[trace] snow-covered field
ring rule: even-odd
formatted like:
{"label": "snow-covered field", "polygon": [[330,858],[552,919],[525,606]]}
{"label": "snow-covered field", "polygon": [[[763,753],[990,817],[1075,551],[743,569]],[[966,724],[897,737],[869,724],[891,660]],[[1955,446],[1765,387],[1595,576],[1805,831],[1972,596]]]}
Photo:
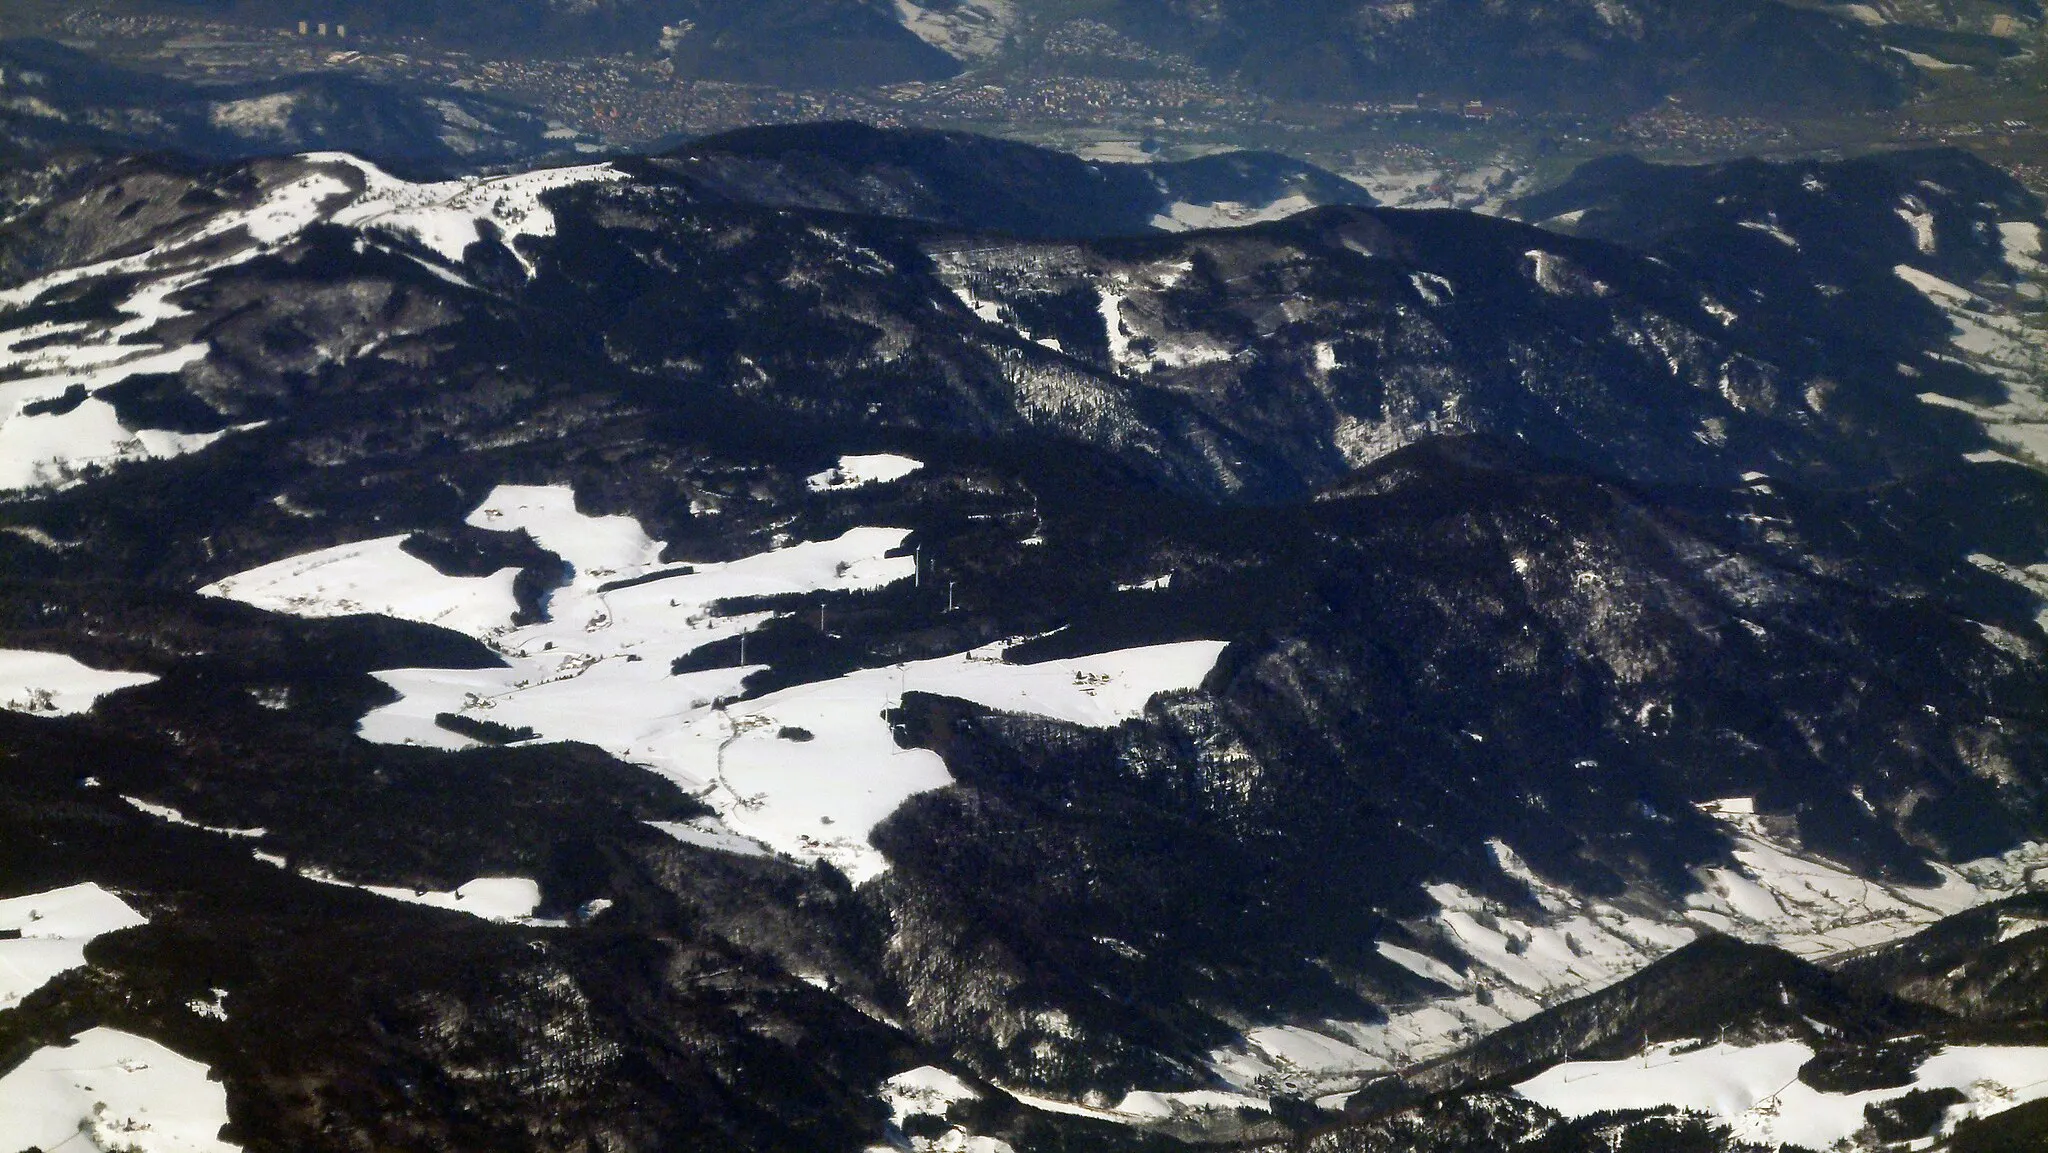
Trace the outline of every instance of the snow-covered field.
{"label": "snow-covered field", "polygon": [[922,1114],[944,1115],[950,1106],[958,1101],[979,1099],[980,1093],[954,1074],[933,1066],[923,1066],[892,1076],[883,1083],[880,1094],[881,1100],[890,1108],[892,1123],[901,1126],[911,1115]]}
{"label": "snow-covered field", "polygon": [[441,626],[472,634],[508,627],[518,608],[512,585],[519,571],[510,567],[488,577],[449,577],[402,549],[406,533],[329,548],[243,572],[201,588],[200,594],[231,599],[272,611],[305,617],[327,617],[372,613]]}
{"label": "snow-covered field", "polygon": [[968,700],[998,710],[1036,715],[1085,726],[1108,727],[1138,714],[1155,693],[1198,685],[1225,647],[1219,642],[1189,642],[1030,665],[1008,664],[995,649],[852,673],[837,679],[794,687],[702,714],[682,726],[669,770],[685,786],[708,785],[701,795],[733,830],[798,859],[830,861],[858,883],[884,872],[888,864],[867,840],[873,828],[911,796],[953,783],[942,759],[928,750],[900,748],[882,713],[898,704],[904,692],[922,692]]}
{"label": "snow-covered field", "polygon": [[922,462],[909,457],[893,454],[843,455],[834,467],[807,478],[807,485],[813,491],[828,491],[887,483],[902,479],[924,467]]}
{"label": "snow-covered field", "polygon": [[1702,926],[1818,960],[1903,938],[1944,916],[2027,889],[2031,873],[2048,865],[2048,846],[2028,843],[2003,856],[1952,867],[1940,865],[1941,885],[1916,889],[1870,881],[1770,834],[1748,798],[1729,798],[1702,807],[1729,825],[1737,866],[1702,870],[1702,888],[1683,911],[1659,917],[1583,898],[1534,874],[1504,842],[1488,843],[1501,870],[1531,889],[1545,915],[1521,919],[1453,884],[1431,885],[1428,892],[1440,907],[1430,927],[1463,955],[1465,972],[1415,950],[1381,942],[1380,954],[1453,992],[1411,1006],[1395,1006],[1381,1022],[1324,1021],[1248,1030],[1241,1043],[1211,1053],[1212,1067],[1229,1083],[1247,1089],[1327,1092],[1356,1082],[1360,1076],[1440,1056],[1554,1004],[1612,984],[1697,937]]}
{"label": "snow-covered field", "polygon": [[894,7],[903,25],[921,39],[958,59],[969,61],[984,59],[998,54],[1018,20],[1012,0],[895,0]]}
{"label": "snow-covered field", "polygon": [[[86,883],[0,901],[0,931],[20,932],[19,938],[0,939],[0,1010],[11,1008],[60,973],[83,966],[85,945],[99,935],[148,923],[146,917],[96,883]],[[0,1129],[0,1148],[26,1147],[7,1145]]]}
{"label": "snow-covered field", "polygon": [[86,1149],[134,1151],[138,1153],[232,1153],[237,1147],[219,1139],[220,1128],[228,1122],[225,1085],[208,1079],[208,1068],[148,1039],[98,1026],[74,1036],[67,1045],[42,1047],[0,1080],[0,1148],[58,1150]]}
{"label": "snow-covered field", "polygon": [[39,715],[67,715],[88,711],[101,696],[120,689],[151,683],[158,679],[155,675],[94,669],[64,654],[28,650],[0,649],[0,708]]}
{"label": "snow-covered field", "polygon": [[532,917],[542,898],[538,884],[530,879],[518,877],[485,877],[472,880],[451,891],[427,890],[403,887],[354,884],[317,870],[305,870],[301,875],[318,882],[359,889],[389,899],[463,913],[491,921],[540,924]]}
{"label": "snow-covered field", "polygon": [[331,216],[334,223],[349,227],[376,229],[415,240],[451,263],[460,263],[465,248],[483,238],[482,224],[493,225],[530,275],[534,270],[530,259],[518,249],[517,238],[553,236],[555,223],[551,212],[539,201],[543,192],[585,183],[623,179],[623,174],[606,164],[545,169],[497,177],[475,177],[436,183],[414,183],[396,178],[376,166],[345,153],[319,153],[306,156],[307,161],[355,168],[364,187],[361,193]]}
{"label": "snow-covered field", "polygon": [[1315,207],[1316,203],[1304,194],[1292,194],[1262,203],[1248,203],[1233,201],[1203,202],[1176,201],[1149,221],[1153,228],[1172,232],[1235,227],[1283,219]]}
{"label": "snow-covered field", "polygon": [[[467,520],[474,526],[502,531],[523,529],[573,567],[571,581],[551,597],[549,621],[514,629],[510,623],[510,572],[486,578],[450,578],[397,550],[398,537],[324,550],[227,578],[204,591],[284,612],[313,617],[371,609],[468,631],[501,653],[507,667],[476,670],[404,669],[376,674],[402,696],[365,716],[359,730],[369,740],[460,749],[474,742],[435,723],[438,714],[457,713],[554,740],[581,740],[660,773],[712,804],[723,822],[663,826],[674,837],[707,847],[759,852],[758,845],[804,860],[829,860],[858,882],[882,873],[887,863],[867,841],[872,828],[910,796],[952,783],[941,759],[929,751],[899,748],[883,715],[907,690],[939,694],[1083,725],[1109,727],[1137,714],[1154,694],[1198,685],[1224,649],[1222,642],[1190,642],[1024,666],[1007,663],[996,649],[860,671],[734,704],[752,664],[672,674],[671,662],[715,641],[742,636],[771,618],[768,613],[718,615],[716,603],[739,597],[870,590],[913,578],[916,560],[901,554],[906,530],[869,527],[728,562],[693,565],[661,561],[664,548],[629,517],[584,515],[567,488],[501,486]],[[898,457],[843,458],[837,474],[876,483],[907,474],[917,462]]]}
{"label": "snow-covered field", "polygon": [[[1976,404],[1930,392],[1919,396],[1924,403],[1964,411],[1979,421],[1991,439],[2008,454],[2037,466],[2048,466],[2048,391],[2042,387],[2042,368],[2048,365],[2048,335],[2023,323],[2018,317],[1973,290],[1903,264],[1893,272],[1944,312],[1952,324],[1951,343],[1955,359],[1994,376],[2008,387],[2008,399],[1996,405]],[[2040,229],[2030,222],[2006,222],[2000,226],[2007,261],[2017,272],[2031,277],[2048,273],[2036,258],[2040,251]]]}
{"label": "snow-covered field", "polygon": [[1747,1047],[1696,1042],[1661,1044],[1622,1061],[1562,1063],[1515,1087],[1522,1095],[1573,1118],[1607,1110],[1646,1109],[1667,1106],[1704,1112],[1730,1125],[1738,1139],[1772,1147],[1787,1143],[1825,1150],[1851,1137],[1865,1123],[1863,1108],[1920,1089],[1947,1087],[1964,1092],[1968,1102],[1952,1108],[1944,1122],[1945,1130],[1963,1118],[1987,1116],[2048,1095],[2048,1047],[1955,1047],[1942,1049],[1918,1068],[1912,1085],[1844,1094],[1819,1092],[1799,1080],[1796,1072],[1814,1053],[1804,1044],[1788,1041]]}
{"label": "snow-covered field", "polygon": [[1460,207],[1487,214],[1500,214],[1513,187],[1505,163],[1497,162],[1466,168],[1419,164],[1389,163],[1343,172],[1344,177],[1366,188],[1378,201],[1391,207],[1418,208],[1439,208]]}

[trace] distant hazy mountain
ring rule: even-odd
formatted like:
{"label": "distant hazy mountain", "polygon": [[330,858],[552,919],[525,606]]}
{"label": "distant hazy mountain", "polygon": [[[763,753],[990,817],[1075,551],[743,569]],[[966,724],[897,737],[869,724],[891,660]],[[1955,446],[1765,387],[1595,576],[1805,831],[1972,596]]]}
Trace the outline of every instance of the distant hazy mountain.
{"label": "distant hazy mountain", "polygon": [[200,85],[109,65],[87,54],[45,40],[0,41],[0,140],[30,151],[71,145],[109,151],[169,151],[200,158],[235,158],[332,149],[351,151],[395,164],[456,167],[531,159],[566,148],[573,138],[550,138],[547,120],[530,109],[453,89],[397,87],[339,75],[308,75],[223,85]]}
{"label": "distant hazy mountain", "polygon": [[1180,50],[1269,92],[1319,99],[1445,97],[1504,100],[1531,107],[1614,108],[1676,97],[1705,110],[1847,110],[1892,104],[1911,91],[1914,69],[1859,26],[1819,12],[1763,0],[1540,0],[1505,5],[1472,0],[1423,0],[1393,5],[1348,0],[1117,0],[1116,20],[1135,36]]}
{"label": "distant hazy mountain", "polygon": [[[1130,36],[1142,51],[1176,56],[1264,95],[1329,100],[1483,99],[1535,109],[1626,110],[1674,98],[1704,112],[1828,113],[1891,106],[1916,90],[1916,57],[1984,65],[2014,54],[2040,16],[2027,5],[1981,4],[1969,11],[1911,3],[1822,7],[1767,0],[1538,0],[1509,4],[1470,0],[1091,0],[1078,4],[1045,0],[765,0],[587,0],[577,4],[463,0],[416,4],[387,0],[331,0],[313,14],[368,33],[419,35],[491,55],[549,55],[627,51],[668,56],[685,77],[805,88],[936,80],[998,60],[1018,75],[1055,75],[1065,64],[1032,48],[1078,19]],[[123,9],[221,14],[262,24],[281,17],[259,0],[118,0]]]}

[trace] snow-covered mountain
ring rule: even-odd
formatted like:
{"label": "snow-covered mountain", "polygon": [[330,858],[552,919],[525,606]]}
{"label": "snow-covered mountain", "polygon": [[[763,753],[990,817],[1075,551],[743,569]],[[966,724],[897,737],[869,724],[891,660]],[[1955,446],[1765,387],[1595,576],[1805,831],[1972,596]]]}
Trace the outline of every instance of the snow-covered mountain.
{"label": "snow-covered mountain", "polygon": [[[2034,1099],[2029,891],[2044,863],[2047,489],[2030,446],[2039,207],[1995,170],[1946,154],[1795,166],[1722,173],[1590,172],[1535,224],[1339,204],[1248,227],[1165,233],[1146,216],[1084,215],[1069,236],[983,195],[960,157],[993,156],[1051,187],[1116,191],[1115,174],[973,140],[826,127],[595,165],[420,183],[341,153],[220,166],[74,156],[9,178],[0,253],[0,895],[1,1095],[53,1100],[0,1137],[26,1146],[78,1121],[147,1148],[507,1147],[1052,1149],[1301,1142],[1338,1149],[1609,1147],[1608,1139],[1803,1142],[1876,1124],[1950,1134]],[[133,1088],[93,1114],[80,1075]],[[211,1068],[224,1100],[183,1091]]]}

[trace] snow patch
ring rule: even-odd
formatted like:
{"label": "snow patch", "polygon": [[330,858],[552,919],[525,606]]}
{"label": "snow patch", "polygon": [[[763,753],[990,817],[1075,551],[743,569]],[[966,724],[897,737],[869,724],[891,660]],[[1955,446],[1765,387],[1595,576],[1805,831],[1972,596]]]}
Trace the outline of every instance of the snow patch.
{"label": "snow patch", "polygon": [[1687,898],[1689,919],[1748,941],[1772,945],[1814,961],[1900,939],[1942,918],[2024,889],[2028,872],[2048,860],[2048,846],[2027,843],[2004,855],[1954,866],[1935,863],[1942,884],[1921,888],[1873,882],[1772,835],[1745,797],[1702,807],[1731,826],[1735,866],[1702,870],[1703,890]]}
{"label": "snow patch", "polygon": [[208,118],[211,125],[243,137],[284,137],[290,130],[290,118],[299,103],[299,94],[294,92],[279,92],[237,100],[212,103],[208,110]]}
{"label": "snow patch", "polygon": [[231,837],[244,838],[260,838],[267,835],[267,828],[239,828],[208,825],[191,820],[174,807],[151,803],[132,796],[123,795],[121,799],[132,807],[146,814],[173,824]]}
{"label": "snow patch", "polygon": [[1540,249],[1532,249],[1524,254],[1529,276],[1539,288],[1552,295],[1566,297],[1605,297],[1612,291],[1608,285],[1588,275],[1566,257]]}
{"label": "snow patch", "polygon": [[1936,250],[1935,217],[1915,201],[1909,201],[1894,210],[1895,214],[1906,223],[1912,233],[1917,250],[1924,255],[1933,255]]}
{"label": "snow patch", "polygon": [[1741,227],[1762,233],[1790,248],[1797,250],[1801,247],[1798,240],[1782,230],[1774,221],[1745,221],[1739,222]]}
{"label": "snow patch", "polygon": [[807,485],[811,491],[818,492],[892,482],[903,478],[924,467],[923,463],[912,458],[894,454],[842,455],[836,466],[807,478]]}
{"label": "snow patch", "polygon": [[895,0],[895,9],[902,24],[916,36],[942,51],[963,61],[982,60],[999,54],[1016,22],[1013,0],[962,0],[949,4],[923,0]]}
{"label": "snow patch", "polygon": [[1193,1114],[1237,1111],[1241,1108],[1270,1113],[1271,1105],[1269,1099],[1244,1094],[1217,1090],[1195,1090],[1178,1092],[1133,1091],[1122,1098],[1111,1111],[1131,1118],[1152,1121],[1167,1121]]}
{"label": "snow patch", "polygon": [[1149,222],[1153,228],[1168,232],[1229,228],[1279,220],[1316,207],[1317,203],[1306,195],[1294,193],[1261,203],[1248,203],[1236,201],[1201,202],[1175,201],[1153,216]]}
{"label": "snow patch", "polygon": [[647,822],[678,841],[700,847],[744,856],[771,857],[772,853],[758,842],[732,832],[714,817],[704,817],[685,822]]}

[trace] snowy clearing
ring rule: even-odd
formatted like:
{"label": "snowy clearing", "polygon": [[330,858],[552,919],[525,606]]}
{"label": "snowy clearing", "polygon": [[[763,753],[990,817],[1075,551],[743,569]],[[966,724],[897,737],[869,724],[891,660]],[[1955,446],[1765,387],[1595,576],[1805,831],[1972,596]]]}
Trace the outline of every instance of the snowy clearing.
{"label": "snowy clearing", "polygon": [[471,525],[499,531],[524,530],[572,566],[570,583],[553,594],[545,623],[510,628],[510,569],[488,578],[446,578],[399,550],[400,536],[324,550],[239,574],[201,590],[303,617],[375,610],[461,629],[491,645],[508,663],[500,669],[390,669],[377,673],[401,698],[364,716],[358,731],[368,740],[458,749],[476,742],[436,723],[444,712],[485,720],[540,739],[584,741],[668,777],[714,806],[722,824],[661,824],[667,834],[699,846],[745,853],[770,849],[808,861],[829,860],[858,882],[880,874],[887,863],[867,841],[871,829],[910,796],[953,783],[940,758],[928,751],[900,749],[882,714],[908,691],[922,691],[1081,725],[1110,727],[1138,714],[1155,693],[1197,686],[1223,650],[1223,642],[1189,642],[1031,665],[1010,665],[996,648],[856,673],[720,708],[757,666],[734,665],[674,674],[672,662],[710,643],[744,636],[772,614],[718,615],[713,606],[732,598],[877,589],[913,577],[915,558],[899,554],[908,530],[868,527],[727,562],[696,565],[662,562],[663,546],[630,517],[582,514],[567,487],[500,486],[467,518]]}
{"label": "snowy clearing", "polygon": [[1922,255],[1932,255],[1936,250],[1935,217],[1916,202],[1906,202],[1893,211],[1905,222],[1913,234],[1916,247]]}
{"label": "snowy clearing", "polygon": [[[1982,425],[1987,435],[2012,455],[2036,466],[2048,464],[2048,391],[2041,386],[2041,369],[2048,360],[2043,334],[2012,313],[1964,287],[1902,264],[1893,271],[1949,317],[1953,352],[1943,357],[1990,374],[2008,387],[2007,400],[1993,405],[1981,405],[1930,392],[1917,397],[1924,403],[1968,413]],[[2008,262],[2021,269],[2038,250],[2039,232],[2035,226],[2023,223],[2001,231]]]}
{"label": "snowy clearing", "polygon": [[208,1079],[208,1067],[147,1039],[100,1026],[75,1035],[67,1045],[42,1047],[0,1081],[0,1148],[57,1150],[85,1135],[88,1148],[155,1153],[230,1153],[238,1148],[219,1139],[220,1128],[228,1122],[225,1085]]}
{"label": "snowy clearing", "polygon": [[911,691],[967,700],[996,710],[1029,714],[1091,727],[1110,727],[1138,714],[1156,693],[1195,687],[1226,647],[1221,642],[1189,642],[1030,665],[1008,664],[995,649],[852,673],[833,680],[797,686],[697,716],[678,731],[666,769],[684,787],[707,787],[701,795],[733,831],[801,860],[828,860],[858,884],[884,873],[888,862],[867,840],[874,827],[912,796],[954,783],[941,758],[928,750],[900,748],[884,715]]}
{"label": "snowy clearing", "polygon": [[[934,1066],[924,1066],[895,1075],[884,1082],[878,1095],[890,1110],[892,1123],[900,1129],[911,1116],[924,1115],[944,1117],[953,1103],[980,1099],[981,1094],[955,1075]],[[999,1139],[975,1135],[956,1125],[938,1138],[910,1137],[911,1147],[919,1153],[1013,1153],[1011,1145]],[[892,1147],[878,1145],[870,1153],[879,1153]]]}
{"label": "snowy clearing", "polygon": [[535,920],[533,914],[540,904],[541,896],[538,884],[530,879],[518,877],[479,877],[450,891],[423,890],[406,887],[355,884],[318,870],[304,870],[299,875],[320,883],[358,889],[389,899],[467,914],[491,921],[536,924],[554,924]]}
{"label": "snowy clearing", "polygon": [[884,1082],[879,1095],[891,1111],[892,1122],[900,1127],[912,1115],[923,1113],[943,1116],[949,1106],[959,1101],[979,1099],[981,1095],[956,1075],[934,1066],[923,1066],[892,1076]]}
{"label": "snowy clearing", "polygon": [[1263,203],[1247,203],[1235,201],[1200,202],[1175,201],[1150,219],[1151,227],[1168,232],[1229,228],[1280,220],[1315,207],[1317,203],[1304,194],[1294,193]]}
{"label": "snowy clearing", "polygon": [[0,901],[0,931],[19,931],[19,938],[0,939],[0,1009],[8,1009],[61,973],[84,965],[84,947],[98,935],[148,923],[146,917],[96,883],[85,883]]}
{"label": "snowy clearing", "polygon": [[1951,1110],[1944,1122],[1944,1132],[1962,1118],[1987,1116],[2048,1095],[2048,1048],[1958,1047],[1943,1049],[1918,1067],[1913,1085],[1845,1094],[1823,1093],[1798,1080],[1797,1071],[1814,1053],[1806,1045],[1788,1041],[1749,1047],[1693,1042],[1656,1045],[1635,1058],[1602,1062],[1567,1062],[1514,1087],[1521,1095],[1574,1118],[1605,1110],[1671,1107],[1703,1111],[1732,1126],[1738,1139],[1770,1146],[1793,1144],[1822,1150],[1846,1139],[1864,1125],[1863,1106],[1901,1096],[1914,1089],[1949,1087],[1966,1093],[1968,1102]]}
{"label": "snowy clearing", "polygon": [[199,589],[201,595],[230,599],[274,612],[317,618],[373,613],[455,629],[473,635],[509,625],[518,608],[512,585],[519,571],[510,567],[485,578],[450,577],[402,549],[407,533],[321,550],[245,571]]}
{"label": "snowy clearing", "polygon": [[935,0],[895,0],[894,6],[899,20],[914,35],[957,59],[968,62],[998,55],[1017,19],[1012,0],[958,0],[954,3]]}
{"label": "snowy clearing", "polygon": [[64,654],[28,650],[0,649],[0,709],[42,715],[70,715],[88,711],[101,696],[122,689],[152,683],[159,679],[155,675],[94,669]]}
{"label": "snowy clearing", "polygon": [[811,491],[819,492],[893,482],[904,478],[924,467],[923,463],[912,458],[894,454],[842,455],[835,467],[807,477],[807,485]]}
{"label": "snowy clearing", "polygon": [[1943,882],[1928,889],[1871,882],[1792,843],[1771,836],[1750,798],[1724,798],[1699,807],[1731,827],[1735,865],[1701,869],[1702,887],[1680,916],[1655,920],[1579,896],[1536,875],[1504,841],[1487,845],[1503,873],[1528,887],[1544,914],[1521,919],[1454,884],[1432,884],[1427,891],[1440,908],[1431,927],[1464,955],[1464,972],[1436,957],[1384,942],[1375,945],[1383,956],[1454,991],[1450,995],[1390,1008],[1384,1022],[1328,1020],[1249,1030],[1240,1043],[1210,1053],[1211,1068],[1234,1087],[1256,1091],[1335,1090],[1370,1074],[1441,1056],[1547,1007],[1617,982],[1692,940],[1702,926],[1818,960],[1900,939],[1947,915],[2026,890],[2030,873],[2048,863],[2048,846],[2027,843],[2002,856],[1952,866],[1936,865]]}
{"label": "snowy clearing", "polygon": [[356,170],[365,187],[361,194],[331,215],[333,224],[379,230],[412,239],[452,264],[460,264],[466,247],[483,239],[485,224],[493,227],[530,276],[536,269],[515,242],[520,237],[551,237],[556,229],[553,215],[539,200],[543,193],[580,184],[624,179],[624,175],[607,164],[554,168],[497,177],[463,179],[434,183],[412,183],[390,175],[375,165],[345,153],[314,153],[303,158],[316,163],[345,165]]}

